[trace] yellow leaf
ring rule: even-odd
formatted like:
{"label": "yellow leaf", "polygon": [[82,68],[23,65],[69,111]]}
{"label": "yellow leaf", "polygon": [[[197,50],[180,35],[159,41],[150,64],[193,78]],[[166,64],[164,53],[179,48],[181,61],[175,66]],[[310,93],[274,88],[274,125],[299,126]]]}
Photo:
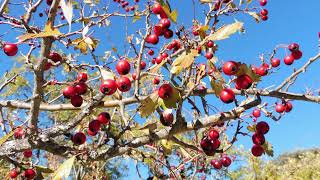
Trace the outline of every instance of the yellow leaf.
{"label": "yellow leaf", "polygon": [[141,16],[137,15],[134,15],[133,20],[132,22],[135,23],[136,21],[141,19]]}
{"label": "yellow leaf", "polygon": [[206,32],[209,28],[209,26],[207,25],[205,26],[201,26],[198,31],[199,35],[202,41],[206,36]]}
{"label": "yellow leaf", "polygon": [[23,42],[30,39],[37,38],[42,38],[46,37],[57,36],[61,35],[61,34],[57,28],[52,29],[51,26],[51,22],[50,22],[48,23],[47,23],[45,27],[43,32],[37,33],[28,33],[18,37],[19,41],[22,42]]}
{"label": "yellow leaf", "polygon": [[217,97],[219,97],[222,90],[223,90],[223,85],[222,87],[223,83],[221,81],[217,81],[212,78],[210,78],[210,82],[212,89]]}
{"label": "yellow leaf", "polygon": [[175,23],[177,23],[177,18],[178,14],[177,10],[171,11],[170,6],[166,3],[168,3],[167,1],[165,2],[162,0],[157,0],[161,5],[163,10],[164,10],[165,13],[168,17],[170,19]]}
{"label": "yellow leaf", "polygon": [[13,136],[14,132],[15,131],[12,131],[5,136],[0,139],[0,146],[5,142],[11,137]]}
{"label": "yellow leaf", "polygon": [[207,65],[203,64],[197,67],[196,82],[198,84],[202,78],[206,75],[206,66]]}
{"label": "yellow leaf", "polygon": [[87,54],[87,49],[88,47],[91,51],[95,51],[94,50],[97,46],[98,42],[99,41],[95,39],[90,37],[85,37],[84,39],[82,38],[78,38],[72,41],[73,46],[74,44],[74,48],[75,50],[79,49],[80,50],[82,54]]}
{"label": "yellow leaf", "polygon": [[163,107],[164,105],[164,108],[175,108],[177,107],[177,103],[181,101],[181,96],[179,91],[175,88],[173,88],[173,92],[171,96],[168,99],[164,100],[160,98],[158,100],[158,105],[162,106]]}
{"label": "yellow leaf", "polygon": [[160,68],[168,61],[166,60],[162,60],[162,62],[161,63],[154,66],[150,69],[150,73],[157,73]]}
{"label": "yellow leaf", "polygon": [[253,17],[256,21],[258,24],[260,21],[260,15],[259,17],[258,13],[254,12],[248,12],[249,15]]}
{"label": "yellow leaf", "polygon": [[249,4],[253,1],[251,0],[246,0],[246,3]]}
{"label": "yellow leaf", "polygon": [[252,81],[257,82],[261,80],[261,76],[257,75],[252,69],[253,68],[249,67],[245,64],[241,64],[239,67],[239,69],[237,73],[236,72],[236,76],[240,76],[244,74],[248,75],[252,80]]}
{"label": "yellow leaf", "polygon": [[172,141],[166,140],[167,139],[162,139],[161,141],[160,139],[160,144],[163,150],[163,153],[166,155],[168,155],[172,153],[172,148],[173,144]]}
{"label": "yellow leaf", "polygon": [[180,146],[179,148],[180,148],[181,153],[185,159],[186,158],[191,159],[192,157],[184,148]]}
{"label": "yellow leaf", "polygon": [[212,0],[199,0],[201,4],[202,3],[210,3],[214,1]]}
{"label": "yellow leaf", "polygon": [[237,31],[241,31],[243,27],[243,23],[241,22],[235,22],[235,23],[227,25],[222,27],[212,34],[206,37],[204,41],[205,42],[209,40],[215,41],[220,40],[226,39],[230,37],[229,36],[237,32]]}
{"label": "yellow leaf", "polygon": [[[197,50],[191,49],[193,50],[183,52],[182,54],[178,56],[172,64],[172,68],[170,72],[173,74],[178,74],[182,71],[181,70],[189,68],[194,62],[195,57],[199,55],[198,54]],[[180,65],[180,69],[179,67]]]}
{"label": "yellow leaf", "polygon": [[53,180],[58,180],[67,179],[70,174],[72,166],[73,166],[76,156],[74,156],[72,157],[67,160],[62,164],[60,166],[54,174],[53,176]]}
{"label": "yellow leaf", "polygon": [[143,118],[147,117],[153,113],[156,109],[158,105],[158,98],[159,100],[158,94],[159,93],[155,92],[151,94],[148,97],[142,101],[138,109],[139,109],[140,116]]}
{"label": "yellow leaf", "polygon": [[37,172],[46,173],[54,173],[54,170],[51,169],[47,167],[41,166],[37,166],[36,164],[35,168]]}

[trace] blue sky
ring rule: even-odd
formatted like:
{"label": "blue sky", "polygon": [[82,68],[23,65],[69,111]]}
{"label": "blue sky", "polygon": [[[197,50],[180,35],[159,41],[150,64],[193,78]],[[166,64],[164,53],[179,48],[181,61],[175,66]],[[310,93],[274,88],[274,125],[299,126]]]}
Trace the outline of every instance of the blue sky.
{"label": "blue sky", "polygon": [[[319,52],[318,43],[318,33],[320,29],[319,21],[320,13],[319,9],[320,5],[320,0],[303,1],[275,0],[269,0],[267,7],[269,14],[269,19],[268,21],[257,24],[252,17],[247,15],[231,16],[221,20],[220,23],[231,23],[236,19],[243,22],[246,30],[246,34],[237,35],[233,36],[229,39],[218,42],[219,50],[216,56],[222,60],[235,60],[250,64],[258,64],[260,53],[270,53],[273,48],[278,44],[288,44],[292,42],[299,43],[303,52],[303,58],[295,63],[291,66],[286,66],[282,64],[280,70],[275,74],[263,79],[264,81],[259,87],[267,87],[273,84],[278,84],[296,68],[301,67],[307,59],[315,55]],[[320,133],[319,129],[320,123],[317,113],[319,109],[319,105],[314,103],[309,103],[294,101],[293,103],[294,107],[292,112],[287,114],[278,122],[273,122],[269,119],[263,118],[259,120],[264,120],[269,122],[271,129],[265,138],[273,144],[276,155],[285,152],[297,149],[315,147],[320,145],[320,141],[315,140],[315,137],[319,137]],[[95,54],[104,55],[104,51],[109,50],[113,45],[117,48],[120,54],[124,52],[123,43],[125,41],[125,21],[118,18],[111,18],[111,26],[99,30],[95,28],[96,34],[101,42]],[[318,71],[317,71],[320,66],[320,62],[315,62],[308,71],[300,76],[290,91],[300,93],[305,92],[307,87],[317,91],[320,83]],[[179,10],[178,23],[190,28],[192,17],[192,0],[170,0],[172,8]],[[1,76],[7,70],[9,70],[14,62],[14,58],[9,58],[0,52],[0,57],[2,64],[0,71]],[[128,33],[132,34],[143,24],[144,20],[140,20],[134,24],[128,19],[129,26]],[[6,41],[14,41],[17,33],[13,33],[9,28],[2,32],[9,32],[2,39]],[[196,1],[196,15],[202,20],[203,11],[207,7],[199,5]],[[249,149],[251,145],[251,138],[242,138],[237,144],[243,144]],[[276,57],[283,59],[285,51],[281,49]],[[221,103],[216,106],[222,109],[229,108]],[[28,52],[24,45],[20,50],[25,53]],[[276,102],[274,98],[267,101],[271,103]],[[214,102],[220,103],[214,99],[213,97],[208,97]],[[134,169],[130,169],[130,174],[134,174]],[[253,1],[258,6],[258,0]],[[154,22],[158,21],[153,15]],[[89,59],[87,56],[80,60]],[[113,3],[111,9],[116,8]],[[43,21],[37,20],[37,24]]]}

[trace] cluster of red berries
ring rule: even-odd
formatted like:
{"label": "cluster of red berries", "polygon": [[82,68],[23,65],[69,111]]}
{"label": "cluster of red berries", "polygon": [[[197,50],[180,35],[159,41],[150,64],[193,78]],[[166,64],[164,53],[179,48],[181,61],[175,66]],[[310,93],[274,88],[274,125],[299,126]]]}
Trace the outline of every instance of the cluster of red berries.
{"label": "cluster of red berries", "polygon": [[[129,2],[125,0],[114,0],[112,1],[120,4],[122,8],[124,8],[126,12],[133,11],[135,10],[135,6],[131,5],[133,6],[130,6]],[[134,0],[135,3],[137,3],[140,1],[138,0]]]}
{"label": "cluster of red berries", "polygon": [[219,159],[215,159],[211,160],[210,164],[216,169],[218,170],[222,168],[222,166],[225,167],[229,167],[231,165],[232,161],[227,155],[223,155],[223,157]]}
{"label": "cluster of red berries", "polygon": [[[264,148],[261,146],[265,143],[265,139],[264,135],[269,132],[269,127],[268,123],[264,122],[265,121],[261,121],[256,124],[256,131],[253,135],[252,137],[252,141],[254,144],[251,149],[252,154],[256,157],[257,157],[261,156],[264,152]],[[260,112],[259,115],[260,117]]]}
{"label": "cluster of red berries", "polygon": [[[34,169],[30,168],[31,169],[25,169],[23,174],[22,176],[27,179],[34,179],[36,177],[36,173]],[[10,178],[13,179],[17,178],[19,176],[20,172],[18,169],[12,169],[9,174]]]}
{"label": "cluster of red berries", "polygon": [[[88,130],[87,132],[89,136],[95,136],[100,130],[102,125],[107,125],[110,123],[111,117],[109,113],[107,112],[103,112],[98,115],[97,119],[91,121],[88,126]],[[78,132],[71,136],[71,138],[72,142],[76,145],[81,145],[85,143],[86,141],[86,136],[84,132]]]}
{"label": "cluster of red berries", "polygon": [[[260,11],[261,19],[264,21],[268,20],[268,10],[267,9],[263,9]],[[260,4],[261,6],[265,6],[267,4],[267,0],[260,0]]]}
{"label": "cluster of red berries", "polygon": [[87,87],[88,89],[86,82],[88,78],[88,75],[85,73],[79,73],[77,79],[77,81],[71,85],[70,85],[63,89],[62,93],[63,93],[64,98],[69,99],[71,100],[71,104],[75,107],[79,107],[82,105],[83,101],[83,99],[81,95],[84,95],[87,91]]}
{"label": "cluster of red berries", "polygon": [[275,108],[276,112],[280,113],[289,112],[292,110],[293,106],[291,102],[287,101],[282,101],[282,103],[277,103]]}
{"label": "cluster of red berries", "polygon": [[300,51],[300,47],[299,44],[295,43],[293,43],[289,45],[288,48],[291,53],[290,55],[285,56],[284,61],[285,64],[288,65],[289,65],[293,64],[294,60],[297,60],[301,58],[302,56],[302,51]]}
{"label": "cluster of red berries", "polygon": [[221,143],[219,139],[219,133],[218,131],[214,129],[210,129],[208,133],[201,139],[200,145],[205,154],[209,156],[213,156],[214,155],[216,150],[219,148]]}
{"label": "cluster of red berries", "polygon": [[173,32],[170,28],[171,22],[168,18],[166,14],[159,3],[155,3],[153,6],[152,11],[154,14],[159,14],[161,18],[160,22],[156,25],[154,26],[153,30],[153,34],[148,35],[145,42],[156,45],[159,41],[159,36],[163,36],[167,39],[171,39],[169,38],[173,37]]}

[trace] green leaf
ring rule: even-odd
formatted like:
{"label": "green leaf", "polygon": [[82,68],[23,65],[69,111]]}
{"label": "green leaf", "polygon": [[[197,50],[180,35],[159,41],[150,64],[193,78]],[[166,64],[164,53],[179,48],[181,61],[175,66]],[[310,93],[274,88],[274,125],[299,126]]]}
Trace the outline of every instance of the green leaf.
{"label": "green leaf", "polygon": [[15,131],[12,131],[5,136],[0,139],[0,146],[5,142],[11,137],[13,136],[14,132]]}
{"label": "green leaf", "polygon": [[218,81],[210,77],[209,76],[210,80],[210,84],[212,88],[213,91],[214,89],[214,94],[218,97],[219,97],[222,90],[223,90],[223,85],[222,87],[223,83],[220,81]]}
{"label": "green leaf", "polygon": [[54,173],[54,170],[51,169],[47,167],[35,165],[35,168],[37,172],[46,173]]}
{"label": "green leaf", "polygon": [[164,155],[170,155],[172,153],[173,143],[172,141],[164,139],[162,139],[161,141],[160,139],[160,144],[163,150]]}
{"label": "green leaf", "polygon": [[164,100],[160,98],[158,100],[158,104],[165,109],[175,108],[177,107],[177,103],[181,101],[181,96],[179,91],[175,88],[173,88],[173,93],[168,99]]}
{"label": "green leaf", "polygon": [[273,157],[274,154],[273,147],[268,141],[265,141],[265,142],[262,146],[264,150],[267,155]]}
{"label": "green leaf", "polygon": [[67,160],[62,164],[60,166],[56,171],[53,176],[53,180],[62,180],[63,178],[67,179],[69,176],[73,165],[76,158],[76,156],[73,156]]}

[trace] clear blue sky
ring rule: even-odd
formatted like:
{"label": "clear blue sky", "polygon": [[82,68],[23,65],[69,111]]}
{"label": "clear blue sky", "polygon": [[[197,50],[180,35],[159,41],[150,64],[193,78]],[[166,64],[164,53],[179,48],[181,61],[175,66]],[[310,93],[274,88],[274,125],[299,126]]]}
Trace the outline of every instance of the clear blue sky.
{"label": "clear blue sky", "polygon": [[[268,21],[257,24],[252,17],[245,15],[233,16],[222,19],[220,23],[228,23],[233,22],[235,17],[239,21],[244,22],[246,34],[232,36],[230,39],[218,42],[219,50],[216,56],[222,60],[235,60],[244,62],[250,64],[258,64],[260,53],[270,53],[273,48],[278,44],[287,44],[293,42],[299,43],[303,52],[303,58],[289,67],[282,64],[280,70],[277,74],[264,78],[264,82],[260,87],[267,87],[273,84],[277,84],[292,72],[293,68],[299,68],[311,57],[318,53],[318,33],[320,29],[319,19],[320,15],[320,0],[305,1],[275,0],[269,0],[267,7],[269,14],[269,19]],[[280,121],[276,123],[269,119],[261,118],[261,119],[269,122],[271,129],[266,137],[274,146],[275,154],[278,155],[283,152],[290,151],[297,149],[314,147],[320,145],[320,141],[315,139],[320,136],[319,127],[320,123],[317,112],[319,105],[312,103],[307,103],[295,101],[293,111],[283,117]],[[123,43],[125,40],[125,22],[117,18],[111,18],[111,27],[107,27],[101,30],[95,29],[101,42],[95,54],[104,55],[104,51],[109,50],[111,46],[116,46],[120,53],[124,53]],[[310,88],[313,90],[319,89],[320,79],[317,71],[320,67],[320,62],[315,62],[307,73],[300,76],[295,85],[289,90],[295,92],[305,92],[306,88]],[[170,0],[172,8],[179,10],[178,23],[190,28],[192,17],[192,0]],[[5,71],[10,69],[14,61],[14,58],[9,58],[0,52],[0,57],[2,64],[0,68],[0,73],[2,76]],[[145,21],[143,19],[132,25],[130,18],[128,21],[130,25],[128,30],[129,34],[135,33],[139,26]],[[7,41],[15,41],[16,34],[6,28],[6,31],[2,30],[1,34],[5,32],[10,32],[2,38]],[[250,138],[241,138],[237,144],[243,144],[249,149],[252,144]],[[196,1],[196,9],[197,17],[201,17],[206,6],[200,6]],[[284,56],[284,51],[280,49],[278,57],[282,59]],[[135,174],[135,170],[131,168],[129,174]],[[221,103],[216,106],[223,109],[224,106]],[[20,48],[25,54],[28,49]],[[274,98],[267,102],[274,103]],[[257,0],[252,3],[258,4]],[[214,98],[210,97],[214,102]],[[88,59],[88,57],[82,59]]]}

